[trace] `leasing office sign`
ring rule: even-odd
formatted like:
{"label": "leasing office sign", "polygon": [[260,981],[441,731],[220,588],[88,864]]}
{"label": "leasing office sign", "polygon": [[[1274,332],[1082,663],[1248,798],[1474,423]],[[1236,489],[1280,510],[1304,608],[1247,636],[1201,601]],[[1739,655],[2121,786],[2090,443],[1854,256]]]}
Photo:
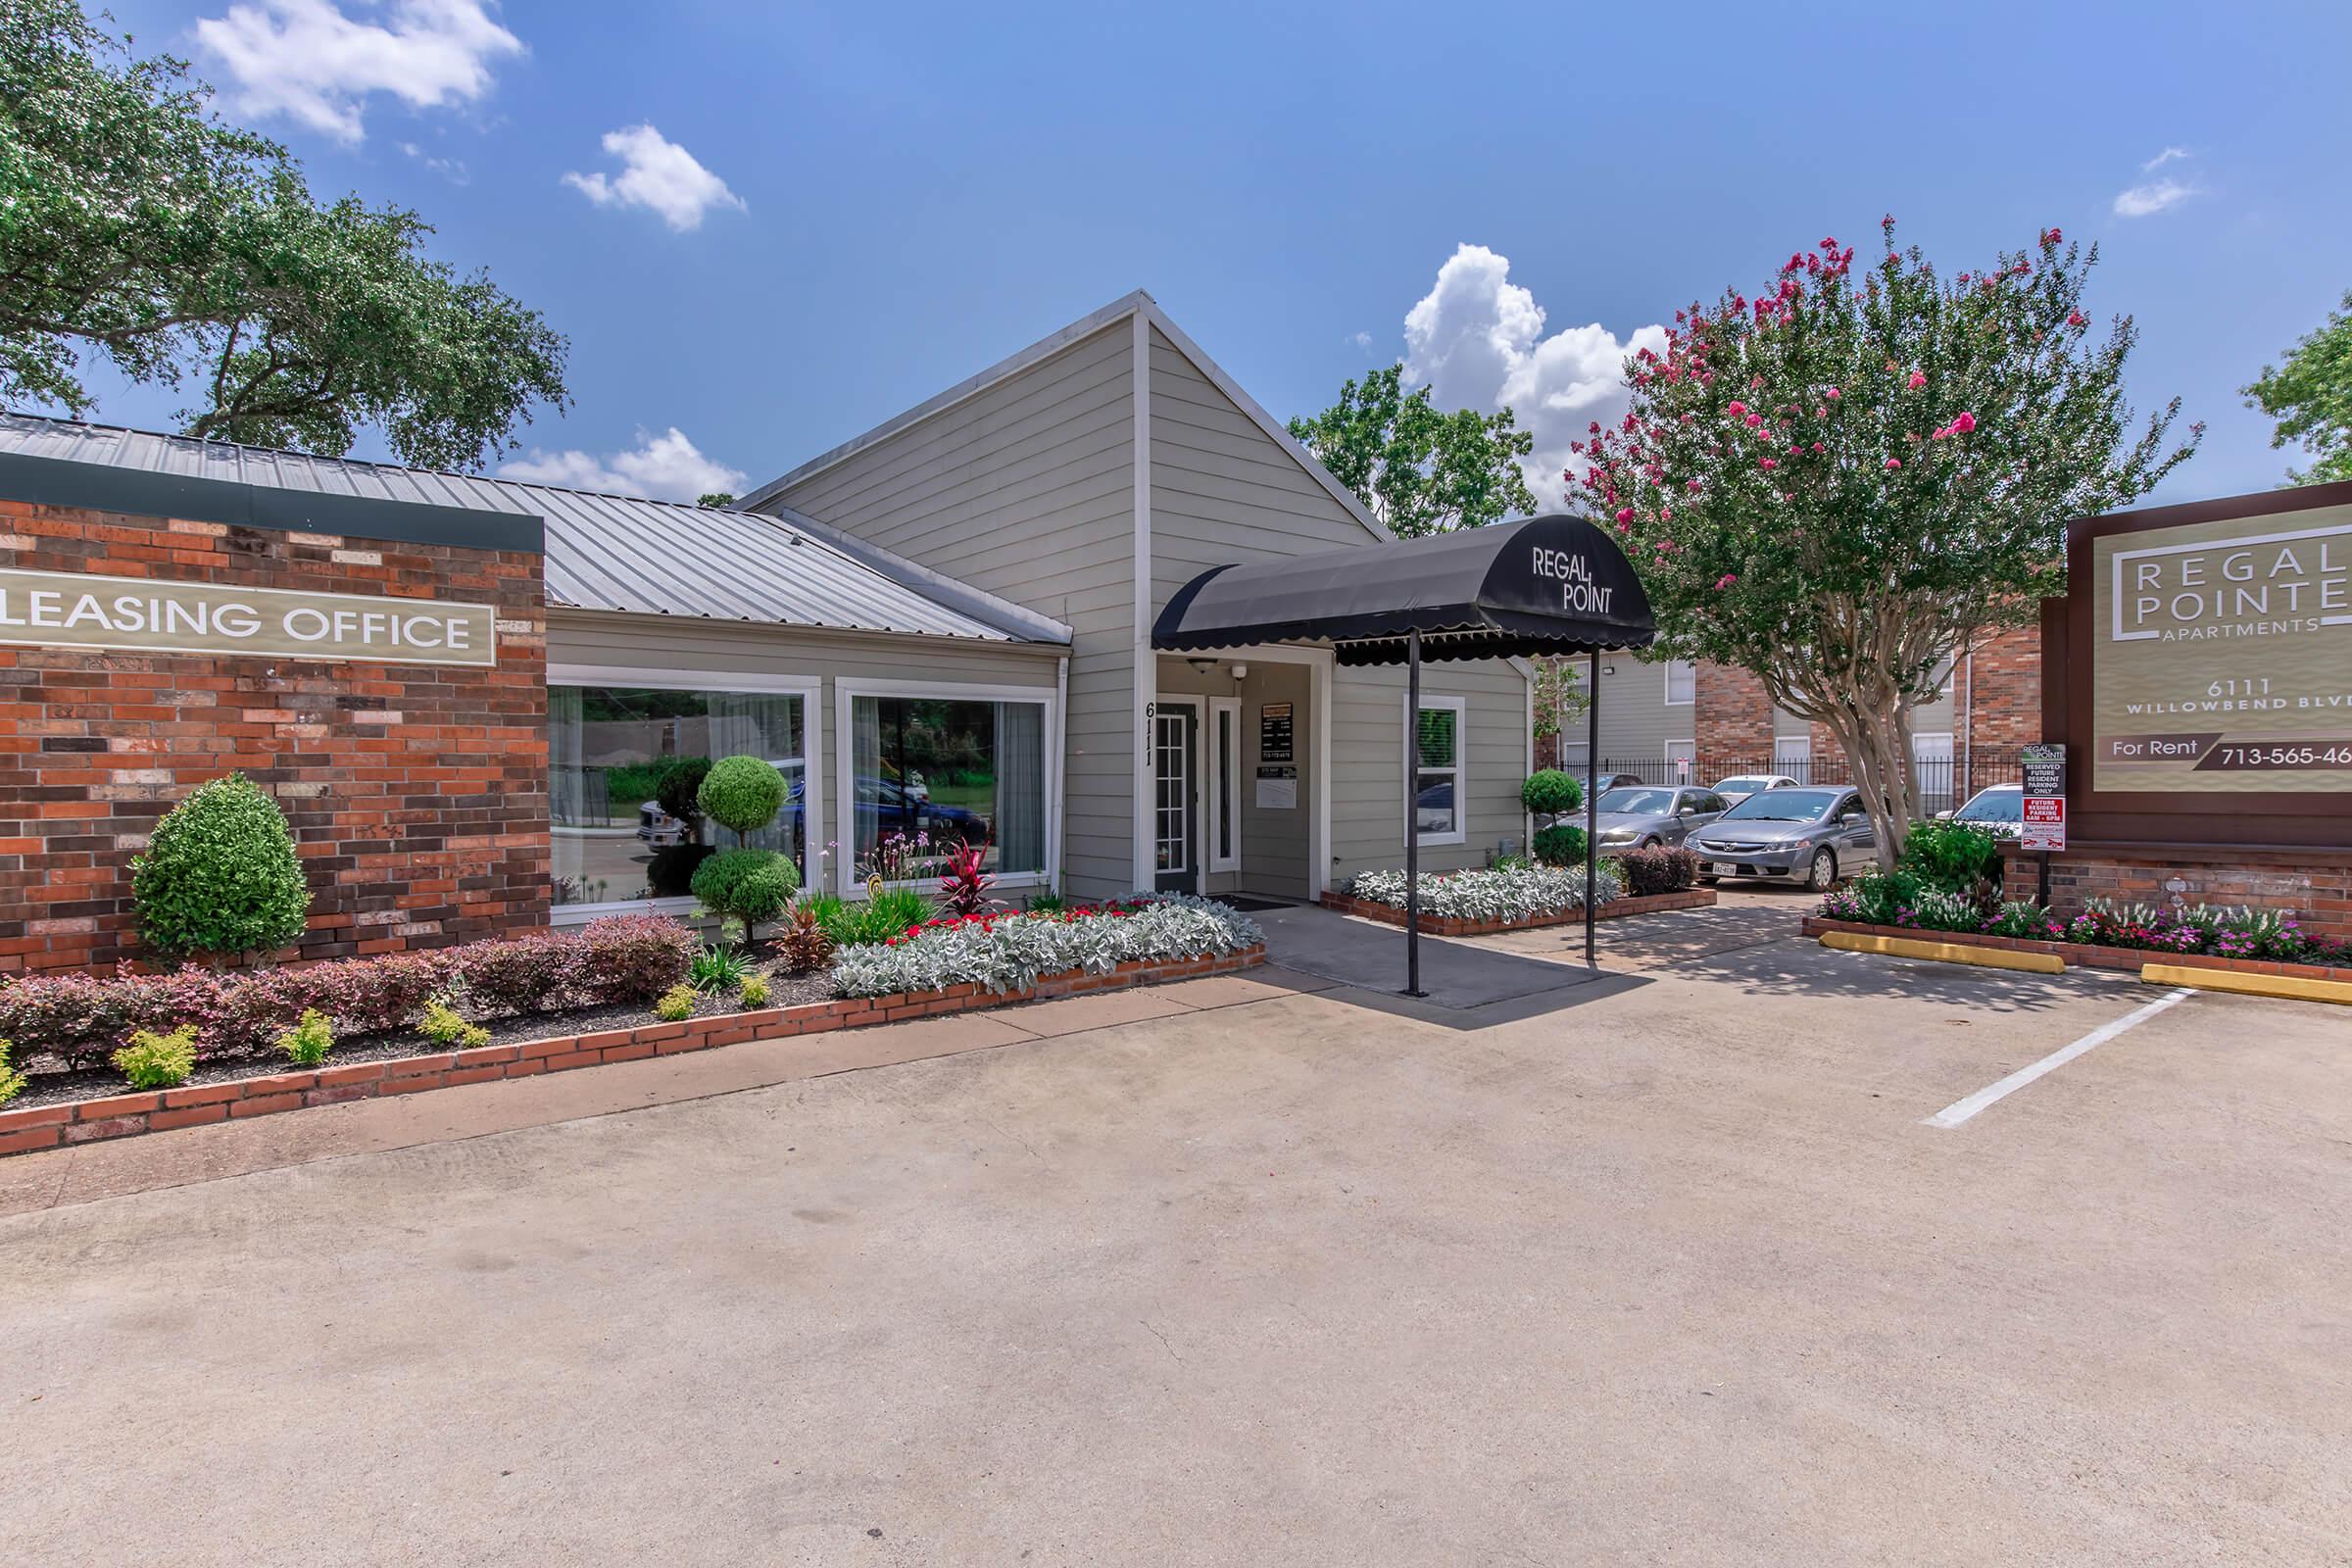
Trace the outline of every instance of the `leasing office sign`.
{"label": "leasing office sign", "polygon": [[496,613],[486,605],[8,569],[0,569],[0,644],[128,653],[228,654],[328,661],[488,666],[496,664]]}

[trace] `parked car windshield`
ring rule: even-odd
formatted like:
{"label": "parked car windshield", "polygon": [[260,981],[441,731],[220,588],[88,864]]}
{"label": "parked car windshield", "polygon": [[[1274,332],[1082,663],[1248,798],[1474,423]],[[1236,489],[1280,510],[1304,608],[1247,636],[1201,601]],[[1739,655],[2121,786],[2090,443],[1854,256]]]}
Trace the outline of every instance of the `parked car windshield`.
{"label": "parked car windshield", "polygon": [[1758,820],[1812,821],[1823,817],[1839,798],[1838,792],[1826,790],[1782,789],[1752,795],[1732,807],[1721,820]]}
{"label": "parked car windshield", "polygon": [[1627,814],[1655,815],[1670,814],[1673,810],[1674,796],[1672,790],[1654,789],[1616,788],[1602,795],[1597,803],[1599,811]]}
{"label": "parked car windshield", "polygon": [[2022,821],[2022,789],[1997,787],[1981,792],[1956,813],[1956,819],[1965,822],[1987,822],[2017,824]]}
{"label": "parked car windshield", "polygon": [[1771,782],[1767,777],[1736,777],[1723,780],[1713,787],[1720,794],[1753,794],[1768,788]]}

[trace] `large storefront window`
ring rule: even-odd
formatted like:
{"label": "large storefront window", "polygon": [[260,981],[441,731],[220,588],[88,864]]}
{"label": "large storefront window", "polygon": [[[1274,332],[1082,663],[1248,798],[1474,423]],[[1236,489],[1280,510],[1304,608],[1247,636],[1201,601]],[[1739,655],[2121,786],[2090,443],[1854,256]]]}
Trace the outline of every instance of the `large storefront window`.
{"label": "large storefront window", "polygon": [[1045,702],[1040,701],[967,701],[854,695],[851,702],[851,755],[855,866],[858,874],[920,875],[931,869],[943,849],[960,842],[986,847],[986,866],[999,874],[1042,873],[1046,868]]}
{"label": "large storefront window", "polygon": [[752,838],[755,846],[790,853],[807,869],[805,703],[798,695],[556,685],[549,688],[554,901],[557,906],[688,896],[692,872],[703,858],[735,837],[692,810],[692,786],[698,771],[718,758],[746,754],[772,761],[786,777],[787,800],[774,824]]}

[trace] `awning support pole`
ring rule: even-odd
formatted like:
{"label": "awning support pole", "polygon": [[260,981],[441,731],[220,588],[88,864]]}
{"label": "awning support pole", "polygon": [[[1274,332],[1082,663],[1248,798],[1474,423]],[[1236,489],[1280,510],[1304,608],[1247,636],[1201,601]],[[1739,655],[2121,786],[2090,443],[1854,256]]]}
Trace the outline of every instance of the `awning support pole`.
{"label": "awning support pole", "polygon": [[[1596,968],[1595,917],[1595,896],[1597,861],[1597,803],[1588,800],[1587,805],[1585,924],[1585,944],[1588,968]],[[1588,693],[1588,760],[1586,787],[1589,793],[1598,777],[1597,728],[1599,651],[1595,646],[1589,654]]]}
{"label": "awning support pole", "polygon": [[1427,995],[1420,985],[1418,854],[1418,734],[1421,670],[1421,633],[1416,626],[1409,631],[1407,641],[1408,702],[1404,788],[1406,835],[1405,861],[1407,888],[1405,914],[1408,980],[1402,995],[1419,999]]}

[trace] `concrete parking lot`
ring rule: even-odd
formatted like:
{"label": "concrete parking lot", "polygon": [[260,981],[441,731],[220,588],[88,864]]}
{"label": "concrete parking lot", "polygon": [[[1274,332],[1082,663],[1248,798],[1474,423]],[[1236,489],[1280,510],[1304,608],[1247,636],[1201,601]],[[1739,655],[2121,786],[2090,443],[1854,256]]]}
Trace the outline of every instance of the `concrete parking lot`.
{"label": "concrete parking lot", "polygon": [[8,1400],[10,1539],[42,1563],[589,1562],[778,1563],[2332,1563],[2352,1561],[2352,1037],[2340,1010],[2194,995],[1949,1129],[1924,1118],[2145,1005],[2155,993],[2112,976],[2020,976],[1838,955],[1792,939],[1794,904],[1768,895],[1610,930],[1610,974],[1585,985],[1557,932],[1494,945],[1510,962],[1551,966],[1516,997],[1465,1014],[1300,974],[1156,1016],[628,1111],[342,1153],[317,1143],[223,1180],[174,1180],[160,1135],[138,1180],[49,1189],[13,1169],[0,1244],[0,1397]]}

